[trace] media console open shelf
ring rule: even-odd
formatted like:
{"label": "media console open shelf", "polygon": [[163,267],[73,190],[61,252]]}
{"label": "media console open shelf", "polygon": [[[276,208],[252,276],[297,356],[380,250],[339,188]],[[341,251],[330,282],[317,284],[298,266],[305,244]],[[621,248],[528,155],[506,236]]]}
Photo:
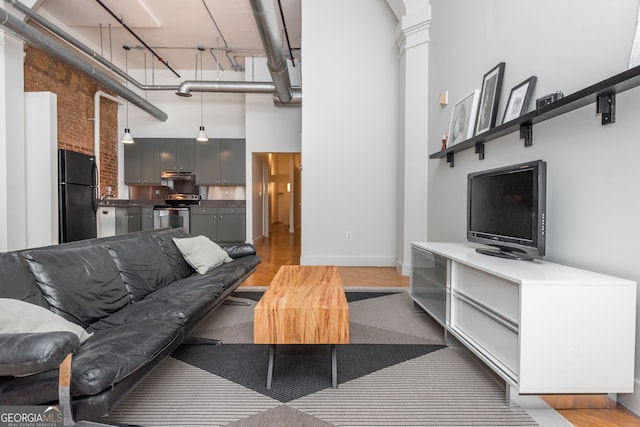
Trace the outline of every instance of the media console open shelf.
{"label": "media console open shelf", "polygon": [[479,254],[471,244],[453,243],[412,243],[412,267],[410,291],[412,300],[444,327],[445,335],[450,334],[506,381],[508,397],[511,385],[521,394],[587,394],[632,393],[634,386],[636,302],[637,282],[543,261],[515,261]]}
{"label": "media console open shelf", "polygon": [[602,114],[602,125],[615,123],[615,94],[640,86],[640,65],[632,68],[564,97],[550,104],[534,110],[506,123],[497,126],[483,133],[470,138],[444,150],[439,151],[430,155],[430,159],[438,159],[445,158],[452,168],[454,164],[454,157],[455,153],[474,147],[480,159],[484,159],[484,144],[490,141],[515,132],[520,131],[520,138],[524,140],[524,146],[530,146],[533,142],[533,125],[572,111],[595,102],[597,107],[597,112]]}

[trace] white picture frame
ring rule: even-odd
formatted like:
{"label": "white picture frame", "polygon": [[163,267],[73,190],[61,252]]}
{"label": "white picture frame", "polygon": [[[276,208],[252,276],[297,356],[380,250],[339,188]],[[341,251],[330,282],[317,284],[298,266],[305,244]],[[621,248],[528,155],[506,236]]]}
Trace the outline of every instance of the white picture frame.
{"label": "white picture frame", "polygon": [[474,91],[459,101],[454,105],[449,128],[449,137],[447,143],[448,147],[452,146],[470,138],[473,136],[480,92],[479,90],[474,90]]}

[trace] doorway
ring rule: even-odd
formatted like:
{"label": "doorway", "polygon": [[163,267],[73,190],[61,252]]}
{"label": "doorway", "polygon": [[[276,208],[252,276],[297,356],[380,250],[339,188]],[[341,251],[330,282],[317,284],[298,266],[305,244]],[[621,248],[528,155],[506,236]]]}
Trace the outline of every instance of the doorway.
{"label": "doorway", "polygon": [[254,182],[254,186],[258,189],[256,198],[253,202],[253,225],[254,229],[253,238],[254,242],[262,238],[268,238],[274,226],[285,227],[291,235],[301,233],[301,153],[253,153],[253,177],[259,177],[258,182]]}

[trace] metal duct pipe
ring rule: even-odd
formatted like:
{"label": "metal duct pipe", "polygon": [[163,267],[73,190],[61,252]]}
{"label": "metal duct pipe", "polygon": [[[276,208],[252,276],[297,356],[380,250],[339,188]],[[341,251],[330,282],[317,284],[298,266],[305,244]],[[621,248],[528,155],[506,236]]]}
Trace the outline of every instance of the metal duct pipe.
{"label": "metal duct pipe", "polygon": [[128,74],[117,67],[96,52],[62,29],[38,14],[34,12],[28,7],[16,0],[4,0],[6,3],[10,3],[12,7],[19,11],[41,26],[54,34],[107,68],[122,78],[128,81],[141,90],[167,90],[174,91],[178,89],[178,85],[146,85],[142,84]]}
{"label": "metal duct pipe", "polygon": [[275,85],[270,82],[257,82],[235,81],[183,81],[180,85],[176,94],[183,97],[188,97],[192,96],[191,92],[215,92],[238,93],[273,93],[275,90]]}
{"label": "metal duct pipe", "polygon": [[288,103],[284,103],[280,101],[280,99],[276,93],[273,94],[273,98],[274,104],[278,107],[300,107],[302,103],[302,90],[298,87],[293,87],[292,90],[292,99]]}
{"label": "metal duct pipe", "polygon": [[117,94],[151,115],[162,121],[167,121],[168,115],[135,93],[123,86],[109,75],[99,70],[84,60],[80,58],[37,30],[14,17],[5,10],[0,8],[0,25],[6,28],[27,43],[51,55],[56,57],[68,65],[86,74],[95,79],[107,88],[113,91]]}
{"label": "metal duct pipe", "polygon": [[287,63],[281,48],[282,43],[278,28],[275,11],[272,0],[250,0],[259,33],[264,46],[267,58],[267,64],[276,88],[276,93],[282,103],[289,103],[292,99],[292,92]]}

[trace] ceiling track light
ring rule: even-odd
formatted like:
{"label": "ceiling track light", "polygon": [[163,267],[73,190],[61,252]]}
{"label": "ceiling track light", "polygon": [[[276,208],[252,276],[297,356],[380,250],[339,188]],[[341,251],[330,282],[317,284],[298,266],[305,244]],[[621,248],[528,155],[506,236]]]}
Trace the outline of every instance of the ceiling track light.
{"label": "ceiling track light", "polygon": [[[205,132],[205,128],[203,122],[203,94],[204,93],[200,92],[200,115],[201,117],[199,130],[195,141],[201,142],[205,142],[209,140]],[[203,76],[202,67],[202,53],[205,49],[201,47],[198,47],[199,54],[200,58],[200,79],[202,80]],[[198,55],[196,55],[196,81],[197,79],[197,69]]]}
{"label": "ceiling track light", "polygon": [[[129,125],[129,103],[127,99],[125,106],[126,112],[126,124],[123,136],[121,139],[121,143],[126,144],[131,144],[135,142],[130,132]],[[125,45],[122,49],[125,49],[125,71],[128,75],[128,52],[130,49],[130,47]],[[128,87],[128,80],[125,81],[125,87],[129,88]]]}

